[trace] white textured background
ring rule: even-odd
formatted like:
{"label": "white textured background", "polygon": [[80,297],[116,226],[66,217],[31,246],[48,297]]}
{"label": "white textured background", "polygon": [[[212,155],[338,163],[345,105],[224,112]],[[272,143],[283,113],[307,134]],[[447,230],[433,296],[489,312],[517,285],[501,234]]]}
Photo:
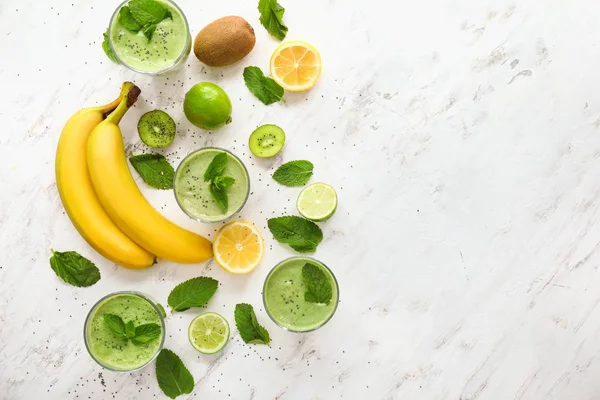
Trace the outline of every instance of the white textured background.
{"label": "white textured background", "polygon": [[[250,301],[273,338],[272,347],[243,345],[234,329],[232,342],[218,356],[200,356],[187,342],[186,328],[198,309],[169,317],[167,347],[179,354],[197,380],[193,399],[423,399],[427,400],[540,399],[594,400],[600,398],[600,252],[599,198],[600,190],[600,69],[598,6],[588,1],[428,0],[422,1],[282,0],[290,39],[306,40],[320,49],[325,67],[319,83],[310,93],[286,95],[287,103],[263,106],[245,88],[241,72],[247,64],[267,69],[270,55],[277,44],[258,23],[257,1],[180,1],[195,35],[205,24],[224,15],[239,14],[254,26],[258,42],[251,55],[233,67],[206,69],[192,55],[184,69],[162,77],[139,76],[108,61],[100,47],[103,32],[118,1],[2,0],[0,7],[0,313],[0,399],[147,399],[161,396],[151,367],[133,375],[102,371],[86,353],[82,338],[83,319],[94,301],[111,291],[130,289],[146,292],[164,304],[171,289],[182,280],[206,273],[222,283],[207,309],[224,314],[232,325],[234,304]],[[128,149],[143,150],[134,127],[143,112],[160,107],[178,121],[178,137],[166,154],[175,166],[186,153],[205,145],[223,146],[238,154],[250,169],[253,195],[240,215],[262,227],[268,248],[263,264],[249,276],[228,276],[215,263],[182,267],[164,261],[146,271],[127,271],[100,258],[79,236],[64,213],[56,189],[53,167],[55,147],[64,122],[80,108],[113,100],[123,80],[134,80],[142,89],[142,97],[121,123]],[[265,227],[267,217],[293,212],[298,189],[279,187],[269,176],[280,163],[300,157],[315,162],[314,181],[325,181],[337,187],[341,203],[334,217],[322,226],[326,238],[315,255],[335,271],[341,286],[341,304],[335,317],[324,329],[308,334],[291,334],[278,329],[262,310],[260,288],[270,267],[294,253],[274,242]],[[206,80],[222,85],[233,101],[233,123],[211,135],[194,128],[183,118],[182,98],[192,84]],[[101,268],[102,281],[86,290],[69,287],[56,278],[48,263],[49,249],[78,250]],[[256,161],[245,144],[251,131],[263,122],[281,125],[289,137],[284,151],[274,160]],[[204,225],[188,220],[176,205],[172,193],[152,191],[140,183],[152,204],[172,220],[194,231],[212,235],[218,225]]]}

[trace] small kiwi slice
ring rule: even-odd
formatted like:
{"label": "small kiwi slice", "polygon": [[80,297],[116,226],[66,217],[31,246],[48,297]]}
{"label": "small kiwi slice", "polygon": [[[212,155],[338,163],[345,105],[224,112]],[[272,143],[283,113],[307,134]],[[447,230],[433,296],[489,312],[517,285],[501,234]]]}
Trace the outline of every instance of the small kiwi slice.
{"label": "small kiwi slice", "polygon": [[162,148],[168,146],[173,142],[176,132],[176,125],[173,119],[165,112],[161,110],[155,110],[145,113],[140,119],[137,126],[140,138],[147,145],[154,148]]}
{"label": "small kiwi slice", "polygon": [[260,158],[266,158],[273,157],[281,151],[285,142],[285,132],[279,127],[272,124],[267,124],[259,127],[251,133],[249,140],[249,145],[250,149],[254,155]]}

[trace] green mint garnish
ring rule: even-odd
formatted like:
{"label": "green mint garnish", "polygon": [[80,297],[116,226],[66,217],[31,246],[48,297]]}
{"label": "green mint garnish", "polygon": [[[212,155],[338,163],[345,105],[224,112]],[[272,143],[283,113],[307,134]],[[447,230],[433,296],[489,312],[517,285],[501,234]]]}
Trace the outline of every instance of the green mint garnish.
{"label": "green mint garnish", "polygon": [[133,33],[137,33],[141,30],[144,35],[150,41],[156,29],[158,23],[167,18],[173,19],[171,11],[166,8],[163,4],[155,0],[131,0],[128,4],[119,10],[119,22],[129,31]]}
{"label": "green mint garnish", "polygon": [[118,64],[119,64],[119,62],[117,58],[113,52],[110,46],[108,39],[108,28],[103,35],[103,38],[102,47],[105,53],[110,60]]}
{"label": "green mint garnish", "polygon": [[219,152],[213,159],[207,168],[204,174],[204,180],[207,182],[214,180],[217,177],[223,174],[227,164],[227,154],[223,152]]}
{"label": "green mint garnish", "polygon": [[131,0],[128,4],[133,18],[142,26],[153,24],[157,24],[167,18],[172,18],[166,7],[161,3],[155,0]]}
{"label": "green mint garnish", "polygon": [[152,323],[144,324],[135,327],[135,333],[132,338],[133,344],[141,344],[146,343],[154,339],[159,337],[161,333],[161,328],[158,324]]}
{"label": "green mint garnish", "polygon": [[108,328],[119,337],[123,338],[127,338],[125,324],[120,316],[113,314],[107,313],[103,315],[104,321]]}
{"label": "green mint garnish", "polygon": [[194,378],[178,356],[170,350],[166,349],[162,349],[157,358],[155,368],[157,381],[160,388],[167,397],[174,399],[179,395],[188,394],[192,392],[194,388]]}
{"label": "green mint garnish", "polygon": [[148,40],[149,43],[156,29],[157,25],[158,24],[149,24],[144,27],[142,31],[143,31],[144,37],[145,35]]}
{"label": "green mint garnish", "polygon": [[50,265],[58,277],[59,276],[64,282],[77,287],[87,287],[96,283],[101,277],[99,269],[89,260],[74,251],[60,252],[51,250],[53,254],[50,259]]}
{"label": "green mint garnish", "polygon": [[274,180],[283,185],[288,186],[301,186],[307,183],[312,175],[314,166],[310,161],[302,160],[297,160],[295,161],[291,161],[280,166],[272,176]]}
{"label": "green mint garnish", "polygon": [[227,176],[223,176],[223,173],[226,167],[228,159],[228,155],[224,151],[215,156],[207,168],[204,174],[204,180],[209,183],[209,190],[214,200],[225,213],[228,208],[228,198],[226,190],[233,185],[235,179]]}
{"label": "green mint garnish", "polygon": [[252,305],[244,303],[236,305],[234,316],[237,328],[240,333],[241,338],[243,339],[245,343],[256,344],[263,344],[270,345],[270,337],[268,331],[262,326],[258,322],[255,314]]}
{"label": "green mint garnish", "polygon": [[323,238],[323,234],[320,228],[313,222],[297,216],[282,216],[284,217],[273,218],[268,220],[268,226],[275,239],[281,243],[287,244],[295,250],[301,253],[305,253],[314,252]]}
{"label": "green mint garnish", "polygon": [[232,186],[235,182],[235,180],[233,177],[225,176],[217,176],[214,180],[215,185],[216,185],[222,188],[228,188]]}
{"label": "green mint garnish", "polygon": [[192,307],[201,307],[205,305],[215,293],[218,287],[218,281],[209,277],[197,277],[186,281],[176,286],[171,292],[168,297],[168,304],[175,312],[184,311]]}
{"label": "green mint garnish", "polygon": [[256,96],[261,102],[267,105],[283,100],[284,90],[279,84],[272,79],[264,75],[260,68],[253,66],[249,66],[244,69],[243,75],[245,83],[250,92]]}
{"label": "green mint garnish", "polygon": [[129,7],[124,5],[119,11],[119,15],[120,21],[127,30],[133,33],[137,33],[141,28],[142,30],[142,25],[134,18]]}
{"label": "green mint garnish", "polygon": [[136,336],[136,329],[134,324],[133,321],[128,321],[125,326],[125,333],[128,339],[129,337],[130,339]]}
{"label": "green mint garnish", "polygon": [[259,0],[258,9],[260,13],[260,22],[266,29],[270,35],[276,38],[280,41],[284,39],[288,31],[287,27],[283,22],[283,17],[285,10],[281,5],[277,3],[277,0]]}
{"label": "green mint garnish", "polygon": [[125,324],[121,317],[117,315],[109,313],[105,313],[103,316],[104,321],[108,328],[118,337],[126,339],[131,339],[134,344],[142,344],[159,337],[161,333],[161,329],[160,325],[153,323],[144,324],[136,327],[135,326],[133,321],[129,321]]}
{"label": "green mint garnish", "polygon": [[332,287],[330,282],[321,268],[307,262],[302,269],[302,276],[303,282],[306,288],[305,295],[304,294],[305,301],[315,303],[329,304],[332,298]]}

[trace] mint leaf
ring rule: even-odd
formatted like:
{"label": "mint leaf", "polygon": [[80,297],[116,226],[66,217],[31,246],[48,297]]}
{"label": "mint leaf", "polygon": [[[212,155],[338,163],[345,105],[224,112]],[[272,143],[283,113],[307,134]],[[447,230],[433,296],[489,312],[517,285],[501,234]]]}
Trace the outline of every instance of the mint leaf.
{"label": "mint leaf", "polygon": [[176,286],[171,292],[168,297],[168,304],[172,307],[173,311],[184,311],[192,307],[201,307],[205,305],[215,293],[218,287],[218,281],[209,277],[197,277],[186,281]]}
{"label": "mint leaf", "polygon": [[283,185],[288,186],[301,186],[307,183],[312,175],[314,166],[310,161],[304,160],[297,160],[295,161],[291,161],[280,166],[272,176],[274,180]]}
{"label": "mint leaf", "polygon": [[283,22],[283,17],[285,10],[281,5],[277,3],[277,0],[260,0],[259,2],[258,9],[260,13],[260,23],[264,26],[271,36],[275,37],[280,41],[284,39],[288,31],[287,27]]}
{"label": "mint leaf", "polygon": [[211,195],[215,201],[224,212],[226,212],[228,208],[228,197],[226,192],[224,188],[222,188],[213,181],[210,183],[209,188]]}
{"label": "mint leaf", "polygon": [[240,333],[241,338],[243,339],[245,343],[256,344],[263,344],[270,345],[270,337],[268,331],[258,323],[252,305],[244,303],[236,305],[234,316],[237,328]]}
{"label": "mint leaf", "polygon": [[159,310],[160,313],[163,318],[165,318],[167,317],[166,312],[163,306],[159,303],[156,304],[156,305]]}
{"label": "mint leaf", "polygon": [[332,287],[330,282],[321,268],[307,262],[302,269],[302,274],[303,282],[306,288],[306,291],[304,297],[306,302],[329,304],[332,298]]}
{"label": "mint leaf", "polygon": [[130,155],[129,160],[134,168],[148,185],[155,188],[164,190],[173,188],[173,183],[175,171],[163,155],[157,154],[141,154],[136,156]]}
{"label": "mint leaf", "polygon": [[217,176],[213,181],[215,185],[219,187],[224,189],[229,188],[235,183],[235,179],[233,177],[225,176]]}
{"label": "mint leaf", "polygon": [[50,259],[50,265],[58,277],[59,276],[64,282],[77,287],[88,287],[96,283],[101,277],[100,272],[94,263],[74,251],[62,252],[51,250],[53,254]]}
{"label": "mint leaf", "polygon": [[194,388],[194,378],[178,356],[170,350],[166,349],[162,349],[157,358],[155,368],[158,385],[166,396],[173,399],[182,394],[188,394],[192,392]]}
{"label": "mint leaf", "polygon": [[119,19],[122,25],[129,31],[133,33],[137,33],[142,27],[142,25],[138,23],[133,16],[129,7],[124,5],[119,11]]}
{"label": "mint leaf", "polygon": [[150,24],[157,24],[168,16],[166,7],[161,3],[155,0],[131,0],[128,4],[132,15],[139,24],[143,26]]}
{"label": "mint leaf", "polygon": [[124,323],[121,317],[115,314],[105,313],[103,316],[104,321],[108,328],[115,333],[115,335],[121,338],[126,338],[126,328]]}
{"label": "mint leaf", "polygon": [[267,105],[277,102],[283,99],[284,89],[272,79],[265,76],[259,67],[249,66],[244,69],[243,75],[245,83],[249,90],[262,102]]}
{"label": "mint leaf", "polygon": [[218,176],[222,175],[227,165],[228,157],[225,152],[221,152],[216,155],[208,166],[206,170],[204,175],[204,179],[206,182],[214,180]]}
{"label": "mint leaf", "polygon": [[135,332],[132,338],[132,342],[135,344],[141,344],[146,343],[154,339],[158,338],[161,334],[161,328],[159,324],[153,323],[149,323],[147,324],[143,324],[135,327]]}
{"label": "mint leaf", "polygon": [[113,52],[108,39],[108,28],[103,35],[103,38],[102,47],[107,57],[112,61],[120,65],[119,61]]}
{"label": "mint leaf", "polygon": [[157,25],[158,24],[150,24],[145,26],[144,25],[143,31],[142,31],[144,35],[147,39],[149,43],[156,29]]}
{"label": "mint leaf", "polygon": [[287,244],[295,250],[301,253],[305,253],[314,252],[323,238],[322,230],[313,222],[297,216],[282,216],[284,217],[273,218],[268,220],[268,226],[275,239],[281,243]]}
{"label": "mint leaf", "polygon": [[125,333],[127,338],[133,338],[135,335],[135,327],[133,321],[128,321],[126,325],[125,326]]}

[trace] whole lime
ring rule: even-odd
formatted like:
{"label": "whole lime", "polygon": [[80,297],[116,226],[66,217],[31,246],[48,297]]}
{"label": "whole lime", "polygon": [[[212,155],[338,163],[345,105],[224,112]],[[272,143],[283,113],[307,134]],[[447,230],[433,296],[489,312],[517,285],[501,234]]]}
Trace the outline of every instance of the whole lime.
{"label": "whole lime", "polygon": [[193,124],[201,129],[210,130],[219,128],[232,121],[231,116],[232,107],[230,99],[224,90],[218,85],[208,82],[203,82],[195,85],[186,93],[184,103],[184,112],[188,120]]}

